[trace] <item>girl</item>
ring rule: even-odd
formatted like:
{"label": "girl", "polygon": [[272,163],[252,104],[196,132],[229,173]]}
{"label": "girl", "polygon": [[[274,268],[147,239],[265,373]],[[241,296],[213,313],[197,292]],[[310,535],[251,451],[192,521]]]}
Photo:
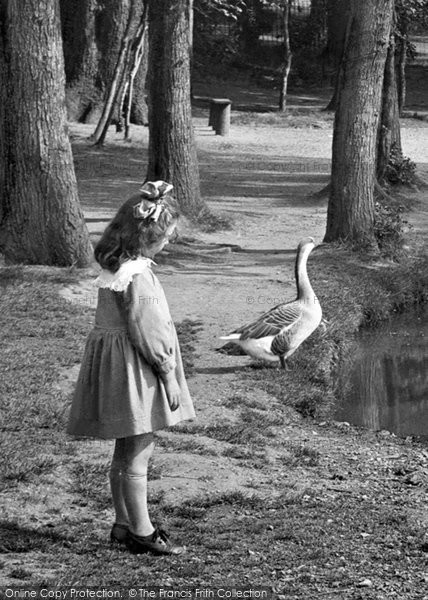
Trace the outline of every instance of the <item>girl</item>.
{"label": "girl", "polygon": [[171,543],[164,531],[154,527],[149,517],[147,503],[147,476],[148,462],[154,449],[153,432],[195,416],[192,402],[185,379],[177,337],[162,287],[151,269],[152,259],[168,242],[174,234],[179,215],[175,201],[170,194],[173,186],[161,181],[144,183],[139,194],[125,202],[108,226],[95,248],[95,258],[103,269],[96,282],[99,288],[95,325],[88,337],[70,414],[67,433],[81,437],[93,437],[116,440],[110,475],[111,491],[116,517],[111,533],[111,541],[125,543],[132,553],[180,554],[186,549]]}

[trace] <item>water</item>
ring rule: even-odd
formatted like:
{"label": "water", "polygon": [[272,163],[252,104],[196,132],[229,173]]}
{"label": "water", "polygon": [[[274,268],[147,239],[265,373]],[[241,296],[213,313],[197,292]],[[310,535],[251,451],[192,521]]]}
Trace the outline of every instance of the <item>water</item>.
{"label": "water", "polygon": [[335,414],[335,419],[376,430],[388,430],[400,436],[421,436],[428,439],[428,310],[417,313],[412,313],[394,318],[384,327],[362,334],[358,339],[349,359],[345,361],[339,374],[339,387],[342,397],[339,401]]}

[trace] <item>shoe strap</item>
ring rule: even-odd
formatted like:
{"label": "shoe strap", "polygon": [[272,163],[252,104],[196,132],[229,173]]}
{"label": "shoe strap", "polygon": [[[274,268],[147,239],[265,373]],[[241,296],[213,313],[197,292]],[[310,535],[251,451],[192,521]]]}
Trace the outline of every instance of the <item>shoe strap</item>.
{"label": "shoe strap", "polygon": [[157,527],[154,532],[153,535],[153,541],[156,541],[154,540],[159,539],[166,544],[167,544],[169,537],[167,533],[162,529]]}

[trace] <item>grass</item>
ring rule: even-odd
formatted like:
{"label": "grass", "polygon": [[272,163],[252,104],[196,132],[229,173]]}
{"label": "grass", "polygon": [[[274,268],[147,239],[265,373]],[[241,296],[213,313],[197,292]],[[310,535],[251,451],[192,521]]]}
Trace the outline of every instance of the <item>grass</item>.
{"label": "grass", "polygon": [[[199,587],[206,585],[217,587],[232,587],[237,585],[268,586],[272,591],[290,598],[306,598],[329,597],[382,599],[395,590],[398,594],[403,585],[403,576],[409,587],[420,579],[421,530],[414,525],[401,507],[388,507],[363,497],[349,497],[338,494],[319,497],[316,491],[308,489],[304,495],[292,495],[287,491],[270,502],[257,497],[234,492],[196,499],[189,504],[174,507],[161,505],[157,507],[158,517],[173,527],[181,540],[193,548],[192,555],[185,557],[166,557],[161,560],[151,556],[135,557],[100,544],[91,531],[81,529],[71,545],[67,537],[53,535],[47,531],[34,536],[17,525],[8,525],[6,544],[9,551],[18,553],[39,546],[45,551],[61,553],[61,561],[68,565],[67,571],[55,580],[56,585],[72,585],[99,586],[101,580],[106,586],[126,581],[127,586],[144,585]],[[359,584],[364,579],[371,579],[373,589],[358,595]]]}
{"label": "grass", "polygon": [[84,336],[89,326],[89,311],[66,302],[55,291],[54,284],[74,281],[74,277],[70,271],[7,268],[0,271],[0,327],[4,336],[0,364],[0,395],[2,399],[0,414],[2,435],[0,439],[0,474],[9,484],[30,479],[51,472],[60,461],[65,450],[66,440],[63,434],[65,398],[55,385],[59,377],[61,369],[71,367],[79,360]]}
{"label": "grass", "polygon": [[186,319],[181,322],[176,324],[176,329],[180,344],[180,349],[182,354],[183,366],[186,374],[189,378],[194,372],[195,346],[195,342],[202,325],[200,321]]}
{"label": "grass", "polygon": [[316,109],[310,110],[303,108],[301,109],[293,107],[288,109],[283,113],[277,110],[273,111],[259,112],[237,112],[232,115],[231,120],[231,124],[236,125],[252,127],[272,125],[282,128],[317,128],[328,129],[333,127],[334,114]]}

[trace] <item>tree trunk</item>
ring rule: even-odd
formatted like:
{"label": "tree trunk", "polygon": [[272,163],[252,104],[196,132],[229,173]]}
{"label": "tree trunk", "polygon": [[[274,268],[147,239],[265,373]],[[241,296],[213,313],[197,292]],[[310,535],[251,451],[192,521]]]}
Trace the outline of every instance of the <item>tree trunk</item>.
{"label": "tree trunk", "polygon": [[141,26],[134,41],[134,46],[132,50],[132,62],[129,73],[127,84],[127,101],[125,109],[125,139],[130,140],[130,129],[132,110],[134,95],[134,84],[136,76],[139,70],[144,53],[147,47],[146,44],[148,25],[147,27],[147,16],[145,10],[142,20]]}
{"label": "tree trunk", "polygon": [[133,83],[133,96],[130,119],[132,123],[139,125],[148,125],[148,115],[147,94],[146,83],[148,68],[148,35],[145,35],[140,64],[135,76]]}
{"label": "tree trunk", "polygon": [[279,105],[279,109],[282,113],[286,111],[286,100],[288,83],[288,79],[291,67],[292,55],[290,44],[289,24],[290,8],[290,0],[286,0],[283,9],[284,46],[284,58],[282,76]]}
{"label": "tree trunk", "polygon": [[401,115],[405,105],[406,95],[406,65],[407,61],[406,38],[402,35],[399,40],[398,49],[397,74],[398,102],[399,110],[399,114]]}
{"label": "tree trunk", "polygon": [[92,253],[88,234],[79,204],[71,149],[67,133],[64,90],[64,69],[58,0],[9,0],[3,2],[0,57],[2,87],[0,93],[1,118],[0,123],[0,137],[2,141],[0,161],[2,167],[0,183],[1,210],[0,217],[0,249],[8,262],[65,266],[75,264],[82,266],[88,264]]}
{"label": "tree trunk", "polygon": [[149,0],[149,158],[147,179],[162,179],[172,183],[175,189],[175,194],[183,212],[188,215],[197,215],[205,206],[200,195],[199,174],[192,121],[190,97],[189,38],[189,19],[188,0]]}
{"label": "tree trunk", "polygon": [[327,18],[327,28],[328,32],[327,45],[324,55],[327,63],[331,68],[333,72],[334,82],[334,91],[331,99],[325,110],[330,111],[335,111],[338,104],[338,100],[339,90],[341,86],[340,81],[340,73],[341,65],[347,41],[347,26],[349,22],[350,4],[350,0],[329,0]]}
{"label": "tree trunk", "polygon": [[[121,122],[121,117],[122,101],[118,101],[121,95],[120,93],[127,78],[129,67],[132,40],[136,33],[135,28],[136,18],[139,13],[137,0],[130,0],[130,4],[127,24],[122,38],[114,72],[108,87],[101,116],[94,132],[91,137],[95,144],[102,145],[105,139],[115,106],[118,106],[117,122]],[[145,22],[145,16],[143,18]]]}
{"label": "tree trunk", "polygon": [[[70,120],[96,124],[100,119],[105,101],[105,95],[114,76],[122,39],[127,26],[131,0],[72,0],[60,0],[66,75],[66,96],[68,115]],[[138,22],[141,11],[135,16],[134,29]]]}
{"label": "tree trunk", "polygon": [[333,140],[331,190],[329,201],[325,241],[348,240],[362,247],[375,247],[374,226],[374,201],[373,194],[376,172],[377,137],[381,104],[382,84],[392,22],[393,0],[352,0],[351,9],[350,33],[343,62],[343,74],[338,107],[335,116]]}
{"label": "tree trunk", "polygon": [[395,61],[395,37],[392,33],[390,40],[385,66],[383,83],[382,104],[381,116],[379,126],[378,146],[377,155],[377,179],[382,184],[390,158],[392,146],[401,152],[401,139],[399,115],[397,87],[397,81]]}

